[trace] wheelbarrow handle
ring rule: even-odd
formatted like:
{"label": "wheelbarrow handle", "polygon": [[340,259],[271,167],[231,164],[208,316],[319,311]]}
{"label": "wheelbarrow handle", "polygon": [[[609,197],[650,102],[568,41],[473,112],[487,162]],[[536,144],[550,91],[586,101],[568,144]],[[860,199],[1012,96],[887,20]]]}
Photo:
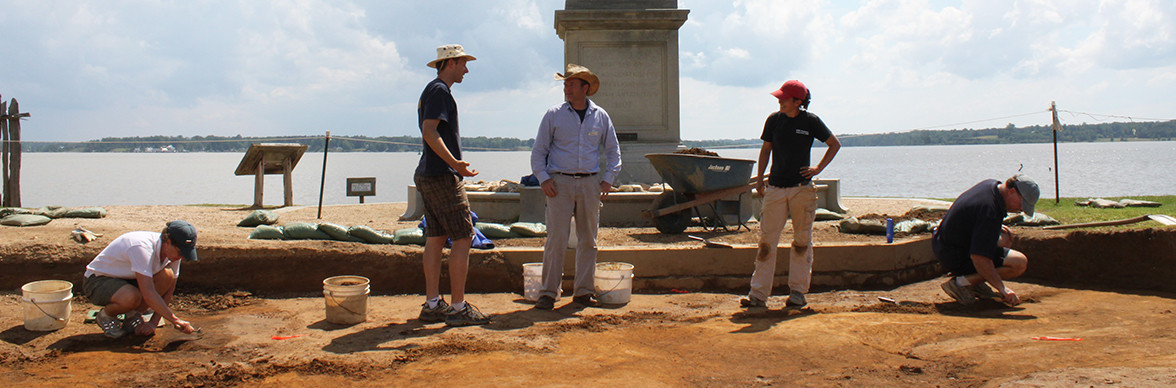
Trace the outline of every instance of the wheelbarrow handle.
{"label": "wheelbarrow handle", "polygon": [[715,201],[722,198],[741,193],[753,190],[758,186],[758,182],[754,181],[747,184],[714,191],[695,193],[695,199],[664,208],[658,209],[651,209],[643,212],[644,218],[652,218],[674,213],[703,204]]}

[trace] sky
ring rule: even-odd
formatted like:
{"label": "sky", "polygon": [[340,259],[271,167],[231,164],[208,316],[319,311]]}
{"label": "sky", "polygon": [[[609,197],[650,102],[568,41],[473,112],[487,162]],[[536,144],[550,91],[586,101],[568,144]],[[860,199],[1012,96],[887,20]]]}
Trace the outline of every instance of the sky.
{"label": "sky", "polygon": [[[0,99],[16,99],[31,116],[22,123],[22,139],[34,141],[84,141],[110,137],[165,135],[270,136],[388,136],[417,135],[416,99],[435,71],[424,64],[436,58],[436,46],[457,42],[475,57],[463,82],[452,87],[460,111],[462,136],[533,138],[545,109],[562,101],[562,84],[551,77],[563,67],[563,43],[554,30],[554,12],[565,7],[560,0],[278,0],[168,1],[0,0]],[[963,1],[678,0],[678,6],[691,12],[678,34],[682,139],[759,138],[765,118],[779,107],[768,93],[790,79],[800,79],[813,91],[812,110],[838,135],[944,129],[1050,125],[1049,103],[1056,100],[1062,124],[1176,119],[1176,0]]]}

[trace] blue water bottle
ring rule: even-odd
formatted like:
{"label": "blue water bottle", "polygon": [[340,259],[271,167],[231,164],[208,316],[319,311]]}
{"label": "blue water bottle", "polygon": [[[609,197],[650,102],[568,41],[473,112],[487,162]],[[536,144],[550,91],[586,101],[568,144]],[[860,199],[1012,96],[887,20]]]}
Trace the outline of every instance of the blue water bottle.
{"label": "blue water bottle", "polygon": [[894,222],[892,218],[886,218],[886,227],[887,243],[892,243],[894,238]]}

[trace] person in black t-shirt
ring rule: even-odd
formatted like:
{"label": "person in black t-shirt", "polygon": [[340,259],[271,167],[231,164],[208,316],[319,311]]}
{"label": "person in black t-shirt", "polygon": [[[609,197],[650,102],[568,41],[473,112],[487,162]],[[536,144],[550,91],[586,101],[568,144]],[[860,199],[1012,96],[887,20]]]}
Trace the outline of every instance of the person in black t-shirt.
{"label": "person in black t-shirt", "polygon": [[[453,84],[462,82],[468,70],[467,62],[477,59],[465,52],[461,45],[451,44],[437,47],[437,58],[426,65],[437,70],[437,77],[426,86],[418,102],[418,119],[424,145],[422,155],[414,175],[414,181],[424,203],[426,242],[423,257],[423,269],[426,286],[426,301],[423,305],[418,319],[424,322],[445,322],[450,326],[482,325],[490,322],[490,318],[465,300],[465,288],[468,271],[468,258],[474,234],[469,205],[462,178],[475,176],[479,173],[470,167],[470,163],[462,160],[457,106],[450,89]],[[451,241],[448,264],[452,305],[446,303],[440,295],[441,262],[442,252],[447,240]]]}
{"label": "person in black t-shirt", "polygon": [[[807,303],[805,295],[809,290],[813,257],[812,248],[812,226],[815,216],[817,193],[811,182],[833,159],[842,144],[816,115],[806,111],[812,96],[806,86],[798,80],[790,80],[771,93],[778,99],[780,110],[768,116],[761,138],[764,142],[758,160],[757,190],[763,197],[763,210],[760,218],[761,234],[749,296],[741,300],[742,307],[766,307],[766,300],[772,293],[778,244],[782,230],[790,217],[793,221],[793,239],[790,252],[789,282],[790,294],[786,302],[787,307],[804,307]],[[810,166],[810,152],[814,139],[824,142],[828,147],[818,166]],[[770,156],[771,167],[766,189],[763,177]]]}
{"label": "person in black t-shirt", "polygon": [[[1021,302],[1016,293],[1005,285],[1003,281],[1022,275],[1027,268],[1028,259],[1024,253],[1010,249],[1012,242],[1011,230],[1002,223],[1008,212],[1022,211],[1031,216],[1040,192],[1037,184],[1029,177],[1019,174],[1003,182],[992,179],[982,181],[960,195],[953,203],[933,234],[932,245],[935,254],[944,268],[950,271],[953,276],[940,286],[952,298],[965,305],[975,302],[977,297],[999,299],[1010,306]],[[990,289],[985,282],[992,285],[997,291]]]}

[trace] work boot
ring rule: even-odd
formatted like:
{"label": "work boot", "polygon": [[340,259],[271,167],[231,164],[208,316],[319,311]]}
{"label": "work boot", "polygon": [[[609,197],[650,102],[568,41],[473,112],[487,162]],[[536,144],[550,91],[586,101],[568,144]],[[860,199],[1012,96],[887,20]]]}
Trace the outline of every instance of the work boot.
{"label": "work boot", "polygon": [[573,303],[576,303],[585,307],[600,307],[601,303],[596,299],[595,295],[591,294],[586,294],[582,295],[573,297]]}
{"label": "work boot", "polygon": [[450,314],[445,315],[445,321],[446,325],[455,327],[459,326],[482,325],[488,324],[491,322],[490,318],[481,312],[469,302],[465,302],[465,307],[460,310],[455,310],[450,307]]}
{"label": "work boot", "polygon": [[103,334],[108,337],[114,339],[120,338],[126,334],[122,323],[117,318],[107,315],[104,309],[100,309],[95,318],[96,320],[96,324],[103,330]]}
{"label": "work boot", "polygon": [[766,301],[750,296],[740,299],[740,306],[746,308],[766,308]]}
{"label": "work boot", "polygon": [[125,313],[122,325],[124,332],[128,334],[135,334],[139,326],[146,324],[142,315],[137,311],[132,310],[132,311]]}
{"label": "work boot", "polygon": [[962,305],[968,305],[972,304],[976,301],[976,297],[973,293],[970,288],[961,286],[956,283],[956,280],[953,276],[940,286],[946,293]]}
{"label": "work boot", "polygon": [[985,283],[981,282],[971,287],[972,292],[977,298],[982,299],[994,300],[999,301],[1003,301],[1003,297]]}
{"label": "work boot", "polygon": [[791,291],[789,296],[786,301],[786,307],[793,307],[800,308],[806,306],[807,302],[804,293],[797,291]]}
{"label": "work boot", "polygon": [[418,319],[423,322],[434,323],[445,321],[447,313],[450,313],[451,306],[442,299],[440,299],[435,308],[429,308],[427,302],[423,304]]}
{"label": "work boot", "polygon": [[552,310],[554,307],[555,299],[550,296],[544,295],[539,297],[539,298],[535,305],[535,309],[546,310]]}

